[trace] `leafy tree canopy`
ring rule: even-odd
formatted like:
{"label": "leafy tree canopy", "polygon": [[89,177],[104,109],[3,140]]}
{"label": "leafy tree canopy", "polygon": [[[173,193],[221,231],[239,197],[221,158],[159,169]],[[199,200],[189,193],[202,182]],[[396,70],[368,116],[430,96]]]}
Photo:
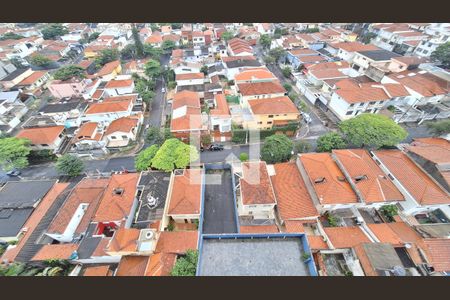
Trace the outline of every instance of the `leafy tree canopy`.
{"label": "leafy tree canopy", "polygon": [[183,257],[178,258],[171,272],[171,276],[195,276],[196,274],[197,265],[198,259],[198,251],[189,249],[188,251],[187,249],[186,255]]}
{"label": "leafy tree canopy", "polygon": [[339,127],[345,138],[349,143],[357,147],[365,147],[373,149],[377,149],[384,146],[394,146],[407,137],[407,132],[400,126],[386,116],[377,114],[361,114],[354,118],[344,121],[339,124]]}
{"label": "leafy tree canopy", "polygon": [[74,177],[79,175],[83,172],[84,168],[84,165],[82,160],[76,156],[68,154],[66,154],[60,157],[59,157],[56,163],[56,169],[59,174],[63,175],[67,175],[71,177]]}
{"label": "leafy tree canopy", "polygon": [[293,143],[286,135],[282,134],[276,134],[268,137],[265,141],[263,146],[261,150],[261,158],[268,163],[274,163],[281,162],[289,160],[292,154],[291,153],[293,149]]}
{"label": "leafy tree canopy", "polygon": [[45,56],[41,54],[36,54],[31,57],[30,62],[32,64],[39,67],[44,67],[49,66],[52,62],[52,60]]}
{"label": "leafy tree canopy", "polygon": [[176,48],[176,43],[174,41],[170,40],[166,40],[162,42],[161,48],[165,51],[170,51]]}
{"label": "leafy tree canopy", "polygon": [[155,144],[147,148],[139,153],[136,157],[135,162],[135,166],[137,171],[141,171],[148,170],[150,167],[153,159],[159,149],[159,146]]}
{"label": "leafy tree canopy", "polygon": [[110,49],[105,49],[101,51],[99,55],[95,60],[95,61],[98,65],[103,66],[108,63],[119,59],[119,53],[118,49],[112,48]]}
{"label": "leafy tree canopy", "polygon": [[13,32],[8,32],[6,33],[0,37],[0,39],[1,41],[6,40],[18,40],[24,38],[24,36],[17,34]]}
{"label": "leafy tree canopy", "polygon": [[188,166],[190,162],[198,160],[199,156],[197,149],[194,146],[188,145],[175,138],[170,138],[164,142],[156,154],[152,161],[152,167],[156,169],[167,171],[171,171],[177,168],[184,168]]}
{"label": "leafy tree canopy", "polygon": [[334,132],[330,132],[323,135],[318,138],[317,143],[317,151],[320,152],[331,152],[332,149],[341,149],[346,147],[347,145],[346,143],[340,134]]}
{"label": "leafy tree canopy", "polygon": [[450,68],[450,41],[446,43],[441,45],[437,47],[435,51],[431,53],[431,58],[435,61],[437,61],[441,63],[444,67],[445,68]]}
{"label": "leafy tree canopy", "polygon": [[72,78],[76,78],[81,79],[85,77],[85,73],[83,69],[83,68],[80,67],[75,65],[67,65],[69,66],[64,66],[57,70],[53,75],[54,79],[64,81]]}
{"label": "leafy tree canopy", "polygon": [[234,37],[233,33],[229,31],[226,31],[222,33],[221,38],[222,40],[227,41],[233,38]]}
{"label": "leafy tree canopy", "polygon": [[58,38],[63,35],[67,34],[69,32],[67,28],[60,23],[53,23],[47,25],[43,28],[41,32],[45,40],[49,40],[50,39],[54,40]]}
{"label": "leafy tree canopy", "polygon": [[287,54],[286,50],[281,47],[277,47],[275,48],[274,48],[269,51],[269,55],[274,57],[276,62],[277,61],[278,61]]}
{"label": "leafy tree canopy", "polygon": [[31,141],[24,139],[20,139],[13,137],[0,138],[0,165],[4,171],[9,171],[15,169],[15,168],[20,169],[27,167],[29,162],[27,157],[31,150],[29,146]]}
{"label": "leafy tree canopy", "polygon": [[442,135],[449,134],[450,132],[450,120],[446,119],[448,120],[444,120],[431,123],[427,124],[427,126],[431,133],[436,136],[440,136]]}
{"label": "leafy tree canopy", "polygon": [[263,48],[269,48],[271,44],[272,39],[271,38],[268,34],[262,34],[260,37],[259,42]]}
{"label": "leafy tree canopy", "polygon": [[159,62],[155,60],[151,59],[149,59],[144,68],[145,72],[145,73],[148,77],[153,78],[158,77],[161,73],[161,66]]}

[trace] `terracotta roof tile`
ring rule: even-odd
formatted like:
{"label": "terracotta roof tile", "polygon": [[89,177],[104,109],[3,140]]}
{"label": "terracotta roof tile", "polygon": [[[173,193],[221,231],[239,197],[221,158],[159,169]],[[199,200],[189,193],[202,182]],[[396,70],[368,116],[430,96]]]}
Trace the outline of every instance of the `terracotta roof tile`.
{"label": "terracotta roof tile", "polygon": [[24,138],[30,140],[32,144],[51,144],[55,142],[55,141],[64,130],[64,126],[54,126],[50,127],[46,127],[28,128],[23,129],[15,136],[18,138]]}
{"label": "terracotta roof tile", "polygon": [[[332,158],[331,153],[310,153],[299,155],[302,164],[306,172],[318,198],[322,204],[333,204],[356,203],[358,202],[357,197],[350,184],[346,180],[344,175]],[[320,181],[320,183],[315,183],[315,181]]]}
{"label": "terracotta roof tile", "polygon": [[303,224],[303,221],[291,220],[286,220],[285,223],[286,231],[290,233],[303,233],[305,232]]}
{"label": "terracotta roof tile", "polygon": [[[349,149],[345,150],[333,150],[333,152],[349,174],[357,188],[361,193],[366,203],[386,202],[395,201],[403,201],[404,197],[388,177],[384,173],[371,157],[367,151],[362,149]],[[354,178],[363,178],[358,180]]]}
{"label": "terracotta roof tile", "polygon": [[195,215],[200,214],[201,198],[201,194],[202,186],[201,188],[202,176],[202,169],[185,169],[181,175],[174,175],[173,187],[172,188],[169,205],[168,212],[169,215],[178,215],[176,214],[189,215],[193,214]]}
{"label": "terracotta roof tile", "polygon": [[248,100],[249,106],[253,114],[259,114],[263,115],[272,114],[300,114],[296,106],[289,97],[285,96],[280,97],[268,98],[262,99]]}
{"label": "terracotta roof tile", "polygon": [[122,257],[117,268],[115,276],[144,276],[147,266],[149,260],[149,256],[122,256]]}
{"label": "terracotta roof tile", "polygon": [[85,114],[98,114],[105,113],[118,112],[127,111],[132,104],[136,101],[137,97],[136,95],[123,95],[125,96],[120,96],[105,98],[102,102],[96,103],[91,104],[87,109]]}
{"label": "terracotta roof tile", "polygon": [[107,89],[111,88],[110,89],[126,87],[131,87],[133,84],[133,80],[131,79],[125,79],[123,80],[112,80],[107,83],[105,87]]}
{"label": "terracotta roof tile", "polygon": [[[93,219],[94,222],[101,222],[120,221],[124,218],[129,216],[132,205],[134,201],[139,174],[135,173],[129,173],[127,174],[113,174],[107,188],[104,193],[99,206]],[[118,194],[121,190],[123,194]]]}
{"label": "terracotta roof tile", "polygon": [[172,269],[175,264],[177,258],[177,254],[167,253],[156,253],[151,256],[146,268],[145,276],[169,276]]}
{"label": "terracotta roof tile", "polygon": [[237,84],[238,89],[240,93],[244,96],[258,95],[269,94],[286,93],[285,89],[280,83],[276,82],[256,82],[252,83],[241,83]]}
{"label": "terracotta roof tile", "polygon": [[425,205],[440,204],[450,204],[450,196],[403,152],[399,150],[382,150],[378,151],[375,151],[375,154],[394,176],[402,184],[418,203]]}
{"label": "terracotta roof tile", "polygon": [[423,72],[420,69],[416,70],[409,70],[389,75],[387,76],[390,78],[426,97],[429,97],[437,95],[442,95],[448,93],[450,89],[447,81],[425,71],[422,75],[420,72]]}
{"label": "terracotta roof tile", "polygon": [[104,265],[104,266],[87,267],[84,271],[83,276],[111,276],[111,273],[109,269],[111,267],[108,265]]}
{"label": "terracotta roof tile", "polygon": [[415,139],[413,143],[409,146],[407,146],[407,150],[420,156],[436,164],[443,164],[450,163],[450,142],[444,139],[440,138],[422,138],[420,139]]}
{"label": "terracotta roof tile", "polygon": [[94,135],[96,131],[98,124],[97,122],[87,122],[81,125],[76,133],[76,137],[79,139],[89,137],[87,138],[92,138]]}
{"label": "terracotta roof tile", "polygon": [[361,243],[371,242],[362,230],[358,227],[327,227],[323,229],[335,248],[351,248]]}
{"label": "terracotta roof tile", "polygon": [[118,60],[114,61],[113,61],[106,64],[97,72],[97,76],[103,76],[107,75],[111,73],[115,70],[120,66],[120,61]]}
{"label": "terracotta roof tile", "polygon": [[369,228],[375,235],[381,243],[389,243],[395,246],[400,245],[402,244],[402,240],[400,238],[392,229],[388,224],[384,223],[381,223],[377,224],[366,224]]}
{"label": "terracotta roof tile", "polygon": [[79,234],[83,233],[87,228],[91,220],[91,219],[97,208],[100,200],[109,182],[109,179],[101,179],[85,178],[79,182],[69,195],[50,224],[47,230],[48,233],[58,233],[62,234],[65,230],[76,211],[81,204],[89,204],[75,232]]}
{"label": "terracotta roof tile", "polygon": [[296,164],[292,162],[285,163],[279,163],[274,165],[276,175],[271,177],[277,201],[277,205],[280,216],[282,220],[287,220],[305,218],[317,217],[319,214],[312,201]]}
{"label": "terracotta roof tile", "polygon": [[266,163],[262,161],[258,162],[246,162],[242,163],[242,172],[243,176],[239,179],[241,187],[241,193],[242,201],[244,205],[266,204],[275,204],[276,200],[270,177],[268,173]]}
{"label": "terracotta roof tile", "polygon": [[240,225],[240,233],[244,234],[257,233],[277,233],[279,232],[277,227],[274,223],[273,225],[264,225],[244,226]]}
{"label": "terracotta roof tile", "polygon": [[309,246],[312,250],[325,250],[329,249],[328,245],[327,244],[322,236],[317,236],[307,235]]}
{"label": "terracotta roof tile", "polygon": [[44,245],[36,254],[31,260],[34,261],[41,261],[51,259],[69,259],[69,258],[74,251],[78,249],[78,245],[74,244],[47,244],[49,245]]}
{"label": "terracotta roof tile", "polygon": [[193,73],[177,74],[176,77],[176,81],[181,80],[189,80],[200,79],[204,79],[204,73],[200,73],[202,72],[198,73]]}
{"label": "terracotta roof tile", "polygon": [[21,86],[25,86],[30,85],[34,83],[38,80],[44,76],[49,72],[46,71],[34,71],[31,75],[22,80],[19,84],[16,85]]}
{"label": "terracotta roof tile", "polygon": [[345,69],[350,67],[349,63],[345,61],[337,61],[333,62],[323,62],[315,64],[305,65],[305,68],[308,70],[317,70],[336,69]]}
{"label": "terracotta roof tile", "polygon": [[446,272],[450,271],[450,239],[425,239],[424,242],[428,249],[427,254],[431,261],[432,265],[436,271],[442,272],[446,271]]}
{"label": "terracotta roof tile", "polygon": [[117,252],[135,252],[137,249],[137,243],[140,234],[140,230],[135,228],[125,228],[121,227],[114,234],[111,240],[106,249],[106,251]]}
{"label": "terracotta roof tile", "polygon": [[376,45],[369,44],[365,44],[358,42],[340,42],[338,43],[331,43],[330,46],[337,49],[341,49],[347,52],[369,51],[372,50],[379,50],[381,49],[375,46]]}
{"label": "terracotta roof tile", "polygon": [[198,231],[165,231],[160,234],[155,251],[157,253],[161,252],[163,253],[184,254],[188,249],[196,250],[198,243]]}
{"label": "terracotta roof tile", "polygon": [[243,81],[251,81],[266,80],[270,79],[277,80],[277,77],[271,72],[266,68],[250,68],[244,70],[239,73],[236,74],[234,78],[236,82]]}
{"label": "terracotta roof tile", "polygon": [[229,117],[230,115],[229,107],[225,97],[224,94],[215,94],[214,97],[216,104],[216,108],[210,110],[210,115],[212,116],[225,117]]}
{"label": "terracotta roof tile", "polygon": [[112,238],[110,237],[103,237],[98,244],[91,256],[94,257],[108,256],[108,254],[106,252],[107,247],[110,242]]}
{"label": "terracotta roof tile", "polygon": [[128,117],[124,117],[116,119],[111,122],[107,128],[105,132],[105,135],[109,135],[116,132],[124,132],[128,133],[129,132],[138,125],[139,121],[136,117],[132,116]]}
{"label": "terracotta roof tile", "polygon": [[340,78],[344,78],[349,77],[337,69],[320,69],[318,70],[311,70],[308,72],[319,80],[324,79]]}

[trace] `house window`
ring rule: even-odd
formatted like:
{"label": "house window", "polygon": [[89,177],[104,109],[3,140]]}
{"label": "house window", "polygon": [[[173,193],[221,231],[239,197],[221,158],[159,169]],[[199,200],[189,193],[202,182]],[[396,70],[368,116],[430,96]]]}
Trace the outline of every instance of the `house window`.
{"label": "house window", "polygon": [[124,135],[120,136],[123,138],[121,139],[128,139],[128,136]]}
{"label": "house window", "polygon": [[41,144],[41,146],[45,146],[43,147],[50,146],[47,144]]}
{"label": "house window", "polygon": [[111,136],[111,139],[117,139],[116,136]]}
{"label": "house window", "polygon": [[257,122],[257,124],[262,124],[262,122]]}
{"label": "house window", "polygon": [[273,122],[272,121],[268,121],[267,124],[272,124]]}
{"label": "house window", "polygon": [[428,52],[428,50],[424,50],[423,53],[423,54],[427,54]]}
{"label": "house window", "polygon": [[354,103],[350,104],[349,108],[350,107],[354,107]]}
{"label": "house window", "polygon": [[268,118],[273,118],[275,116],[273,115],[268,115]]}
{"label": "house window", "polygon": [[376,104],[376,101],[373,101],[369,102],[370,105],[372,105]]}
{"label": "house window", "polygon": [[352,115],[353,113],[353,111],[349,111],[345,114],[348,115]]}
{"label": "house window", "polygon": [[364,103],[360,103],[359,105],[360,107],[364,106]]}

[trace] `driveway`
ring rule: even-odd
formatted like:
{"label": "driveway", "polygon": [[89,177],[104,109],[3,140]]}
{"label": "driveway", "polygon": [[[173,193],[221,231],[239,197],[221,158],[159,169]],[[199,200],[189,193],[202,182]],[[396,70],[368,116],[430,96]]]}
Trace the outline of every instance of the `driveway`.
{"label": "driveway", "polygon": [[[203,234],[237,233],[237,227],[235,215],[235,211],[236,211],[234,202],[232,184],[231,171],[229,170],[207,170],[206,174],[204,208],[203,216],[204,220],[203,225]],[[214,179],[220,179],[218,183]],[[216,175],[213,178],[212,175]]]}

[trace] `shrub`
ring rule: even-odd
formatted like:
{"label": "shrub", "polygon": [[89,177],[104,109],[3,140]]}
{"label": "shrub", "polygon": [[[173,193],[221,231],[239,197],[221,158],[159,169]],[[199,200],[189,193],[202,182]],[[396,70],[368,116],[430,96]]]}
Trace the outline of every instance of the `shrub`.
{"label": "shrub", "polygon": [[59,157],[56,163],[56,169],[59,174],[68,176],[73,177],[80,175],[82,173],[84,169],[84,165],[82,160],[76,156],[70,155],[71,154],[66,154],[60,157]]}
{"label": "shrub", "polygon": [[388,205],[385,205],[380,208],[380,212],[391,222],[394,221],[394,216],[397,215],[398,215],[398,208],[396,205],[392,204]]}
{"label": "shrub", "polygon": [[291,140],[287,136],[283,134],[276,134],[267,138],[264,143],[261,150],[261,158],[268,163],[274,163],[281,162],[289,160],[292,154],[291,153],[293,148],[293,144]]}
{"label": "shrub", "polygon": [[320,152],[331,152],[331,150],[336,149],[341,149],[346,147],[347,146],[344,140],[340,134],[333,132],[329,132],[319,137],[317,141],[317,151]]}
{"label": "shrub", "polygon": [[186,255],[183,257],[178,258],[171,272],[171,276],[195,276],[196,274],[197,265],[198,259],[198,251],[196,250],[189,250],[191,249],[187,250]]}
{"label": "shrub", "polygon": [[248,161],[249,157],[249,155],[247,153],[243,152],[241,154],[240,152],[239,158],[241,162],[243,162]]}
{"label": "shrub", "polygon": [[310,143],[306,142],[308,141],[299,140],[294,143],[294,152],[295,154],[302,153],[306,153],[310,151],[312,147]]}

